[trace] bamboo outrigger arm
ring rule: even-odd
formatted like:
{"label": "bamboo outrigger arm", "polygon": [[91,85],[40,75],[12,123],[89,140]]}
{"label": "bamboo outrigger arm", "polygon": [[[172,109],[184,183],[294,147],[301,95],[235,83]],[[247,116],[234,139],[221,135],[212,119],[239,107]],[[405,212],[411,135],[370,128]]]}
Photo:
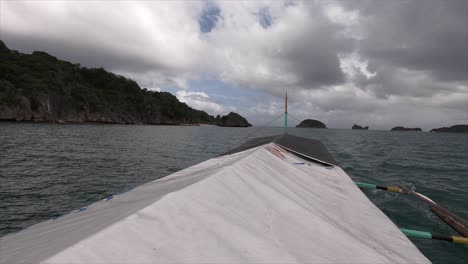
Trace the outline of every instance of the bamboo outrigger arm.
{"label": "bamboo outrigger arm", "polygon": [[455,214],[448,210],[442,207],[427,197],[419,193],[413,191],[405,187],[401,187],[405,193],[412,195],[416,197],[420,200],[429,205],[432,212],[438,216],[442,220],[454,229],[464,237],[468,237],[468,221]]}
{"label": "bamboo outrigger arm", "polygon": [[431,211],[435,214],[442,220],[464,237],[468,239],[468,221],[446,209],[442,207],[426,196],[402,186],[395,187],[393,186],[391,187],[381,186],[373,184],[359,182],[355,182],[357,186],[361,188],[372,189],[377,189],[382,190],[399,193],[404,193],[412,195],[430,206]]}

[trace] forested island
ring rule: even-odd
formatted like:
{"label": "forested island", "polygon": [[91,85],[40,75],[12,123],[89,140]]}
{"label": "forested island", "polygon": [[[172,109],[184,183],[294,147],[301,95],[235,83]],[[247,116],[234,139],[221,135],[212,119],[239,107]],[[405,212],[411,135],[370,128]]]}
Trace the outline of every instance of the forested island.
{"label": "forested island", "polygon": [[0,120],[7,121],[32,121],[36,122],[81,123],[91,122],[96,123],[147,124],[169,124],[173,125],[188,124],[192,125],[203,124],[226,126],[246,127],[251,126],[246,119],[235,113],[231,113],[225,116],[212,116],[203,111],[194,109],[181,102],[172,93],[152,91],[140,88],[136,82],[122,76],[116,75],[101,68],[88,68],[59,59],[44,52],[36,51],[31,54],[23,54],[17,51],[11,50],[0,39]]}
{"label": "forested island", "polygon": [[325,124],[322,122],[318,120],[312,119],[305,119],[296,126],[298,128],[327,128]]}
{"label": "forested island", "polygon": [[468,125],[464,125],[460,124],[461,125],[456,125],[449,127],[435,128],[429,131],[432,132],[437,132],[454,133],[468,133]]}

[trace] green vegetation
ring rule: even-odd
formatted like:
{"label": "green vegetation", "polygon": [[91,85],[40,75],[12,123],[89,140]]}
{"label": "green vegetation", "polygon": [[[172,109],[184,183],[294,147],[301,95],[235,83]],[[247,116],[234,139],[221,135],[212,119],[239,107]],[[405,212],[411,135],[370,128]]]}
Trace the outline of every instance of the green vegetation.
{"label": "green vegetation", "polygon": [[31,54],[24,54],[8,49],[0,39],[0,120],[18,120],[56,122],[56,121],[75,122],[135,123],[158,124],[217,124],[216,118],[203,111],[196,110],[179,101],[174,95],[166,92],[158,92],[140,88],[135,81],[109,72],[102,68],[87,68],[61,60],[44,52],[36,51]]}

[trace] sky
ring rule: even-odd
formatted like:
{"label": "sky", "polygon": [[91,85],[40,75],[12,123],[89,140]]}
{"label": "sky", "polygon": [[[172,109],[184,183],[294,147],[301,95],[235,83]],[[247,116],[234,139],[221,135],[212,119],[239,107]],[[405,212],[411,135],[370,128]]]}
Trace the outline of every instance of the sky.
{"label": "sky", "polygon": [[[0,38],[12,49],[27,53],[37,50],[45,51],[59,58],[90,67],[102,67],[109,71],[134,79],[142,88],[171,92],[188,105],[215,115],[223,115],[233,111],[245,116],[253,125],[263,125],[284,112],[284,94],[288,92],[290,114],[301,120],[308,118],[321,120],[330,128],[349,128],[355,123],[375,129],[389,129],[396,126],[419,127],[428,130],[437,127],[468,123],[468,1],[449,0],[339,1],[189,1],[12,1],[0,0]],[[294,119],[290,119],[290,126],[299,123]],[[280,126],[282,121],[278,120],[271,125]]]}

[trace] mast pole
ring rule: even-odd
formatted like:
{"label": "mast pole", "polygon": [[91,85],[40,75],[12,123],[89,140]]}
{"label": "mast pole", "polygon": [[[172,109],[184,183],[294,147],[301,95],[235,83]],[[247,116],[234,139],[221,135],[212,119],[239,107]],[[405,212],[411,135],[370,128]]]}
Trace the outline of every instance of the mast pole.
{"label": "mast pole", "polygon": [[287,92],[286,90],[285,99],[285,109],[284,118],[285,116],[284,125],[284,133],[287,134],[288,122],[288,101]]}

